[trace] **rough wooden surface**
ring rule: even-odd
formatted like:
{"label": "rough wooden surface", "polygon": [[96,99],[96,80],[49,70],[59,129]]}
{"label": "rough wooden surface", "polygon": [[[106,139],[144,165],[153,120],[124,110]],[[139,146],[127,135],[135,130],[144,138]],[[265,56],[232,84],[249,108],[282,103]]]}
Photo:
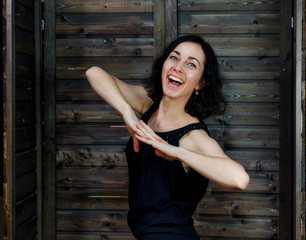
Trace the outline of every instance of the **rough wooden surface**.
{"label": "rough wooden surface", "polygon": [[251,176],[250,184],[245,192],[228,191],[210,182],[207,194],[200,203],[194,217],[196,227],[202,239],[251,239],[278,239],[279,205],[279,109],[280,4],[280,0],[264,1],[192,1],[179,0],[168,16],[167,12],[172,7],[162,8],[164,1],[113,1],[111,5],[106,1],[85,1],[58,0],[56,12],[56,113],[57,217],[57,239],[64,240],[73,238],[86,240],[107,239],[133,239],[126,222],[126,216],[128,208],[128,184],[127,165],[124,153],[125,144],[129,136],[120,115],[104,102],[91,88],[85,77],[85,71],[93,65],[101,67],[124,81],[135,84],[142,84],[142,80],[149,77],[153,60],[160,52],[166,42],[167,26],[174,26],[172,21],[167,25],[161,20],[166,16],[177,23],[177,29],[169,29],[179,35],[194,33],[201,35],[211,44],[217,54],[224,83],[223,91],[229,103],[228,109],[224,115],[210,118],[206,120],[212,135],[225,150],[228,155],[243,165]]}

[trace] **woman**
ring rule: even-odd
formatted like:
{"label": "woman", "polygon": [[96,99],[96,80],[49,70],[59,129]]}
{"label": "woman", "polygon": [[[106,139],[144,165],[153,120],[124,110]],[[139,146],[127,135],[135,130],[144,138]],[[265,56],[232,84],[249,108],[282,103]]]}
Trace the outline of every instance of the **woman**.
{"label": "woman", "polygon": [[[249,182],[249,177],[242,166],[229,158],[223,151],[216,141],[210,137],[203,119],[213,115],[220,114],[224,103],[224,99],[221,93],[221,81],[218,74],[218,65],[216,57],[210,45],[199,36],[189,35],[177,39],[169,45],[162,56],[154,63],[151,77],[144,87],[125,83],[96,66],[87,70],[86,75],[93,89],[122,115],[131,136],[126,148],[126,153],[129,169],[129,204],[128,223],[135,237],[142,240],[156,240],[160,239],[173,240],[192,240],[200,239],[194,228],[192,217],[198,203],[205,193],[209,180],[226,188],[244,190]],[[134,110],[141,115],[141,121],[137,118]]]}

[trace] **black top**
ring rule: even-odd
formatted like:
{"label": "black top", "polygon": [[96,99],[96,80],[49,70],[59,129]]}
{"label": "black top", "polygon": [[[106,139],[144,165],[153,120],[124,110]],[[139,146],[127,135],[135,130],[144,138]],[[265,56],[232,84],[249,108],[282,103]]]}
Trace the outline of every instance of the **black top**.
{"label": "black top", "polygon": [[[150,146],[144,143],[140,142],[140,153],[135,153],[133,147],[133,141],[131,137],[128,142],[125,150],[129,168],[129,204],[128,223],[132,231],[136,237],[140,236],[145,233],[170,233],[183,234],[198,237],[193,225],[193,221],[192,217],[198,203],[204,195],[209,181],[204,177],[195,171],[191,170],[186,172],[181,162],[177,160],[169,161],[155,155],[154,149]],[[166,132],[159,132],[155,133],[174,146],[179,146],[179,140],[188,132],[195,129],[203,129],[208,132],[207,127],[204,122],[200,122],[187,125],[181,128]],[[158,108],[158,104],[153,104],[151,108],[142,116],[142,120],[147,123],[151,116]]]}

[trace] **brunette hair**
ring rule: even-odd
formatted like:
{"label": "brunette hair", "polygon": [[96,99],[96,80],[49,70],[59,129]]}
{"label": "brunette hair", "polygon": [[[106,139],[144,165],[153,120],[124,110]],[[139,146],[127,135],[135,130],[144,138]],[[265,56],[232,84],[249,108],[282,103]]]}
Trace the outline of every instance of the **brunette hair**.
{"label": "brunette hair", "polygon": [[206,57],[206,60],[204,66],[204,71],[201,80],[200,79],[202,88],[198,90],[198,96],[194,92],[185,106],[185,111],[191,115],[198,118],[200,121],[210,116],[223,114],[226,106],[226,102],[222,92],[222,83],[219,71],[217,58],[212,48],[202,37],[195,35],[187,35],[178,38],[172,42],[170,44],[159,58],[157,58],[153,64],[151,76],[145,83],[145,88],[147,91],[149,96],[155,103],[159,103],[163,95],[161,76],[163,65],[170,54],[180,43],[187,42],[192,42],[200,44]]}

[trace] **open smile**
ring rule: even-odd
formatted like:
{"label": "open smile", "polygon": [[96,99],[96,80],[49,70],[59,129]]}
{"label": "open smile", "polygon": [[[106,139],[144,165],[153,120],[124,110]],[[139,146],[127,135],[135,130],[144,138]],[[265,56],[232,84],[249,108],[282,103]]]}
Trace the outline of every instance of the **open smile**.
{"label": "open smile", "polygon": [[171,84],[175,86],[179,86],[183,84],[185,84],[183,83],[185,82],[180,79],[172,75],[171,75],[167,77],[169,78],[168,79]]}

